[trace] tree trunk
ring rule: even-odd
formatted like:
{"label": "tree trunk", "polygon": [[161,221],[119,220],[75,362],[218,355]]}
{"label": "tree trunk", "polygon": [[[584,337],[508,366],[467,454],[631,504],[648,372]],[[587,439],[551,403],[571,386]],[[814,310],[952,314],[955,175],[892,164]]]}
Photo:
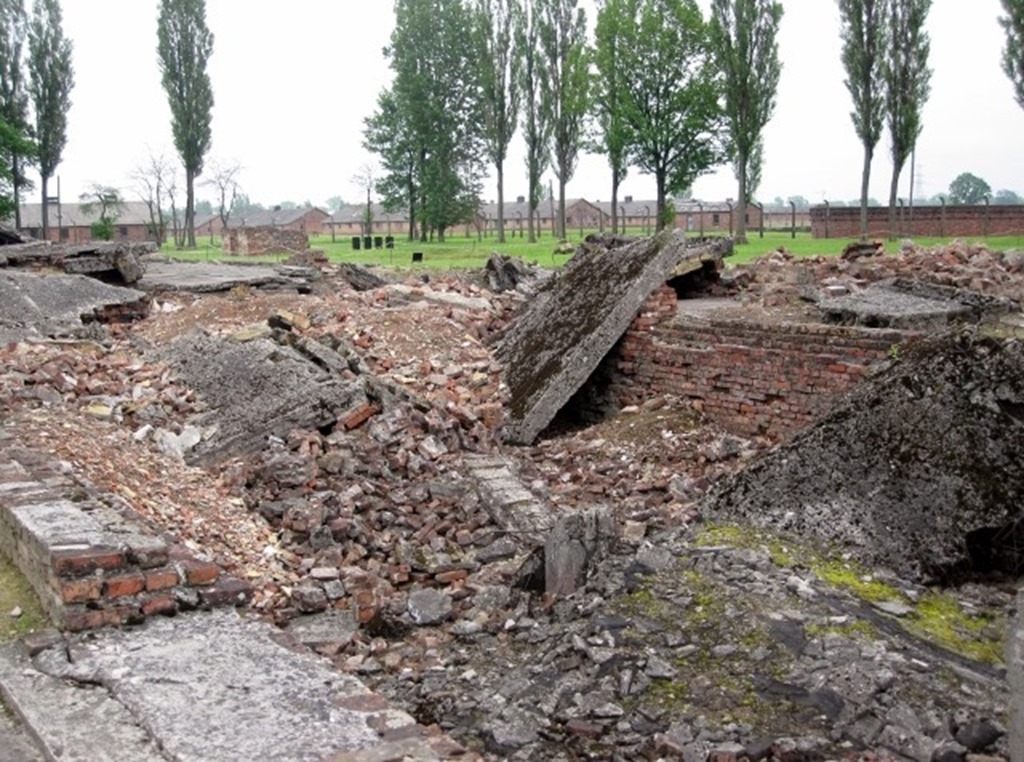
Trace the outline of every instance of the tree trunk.
{"label": "tree trunk", "polygon": [[558,217],[558,233],[560,242],[566,240],[566,219],[565,196],[565,182],[561,173],[559,176],[559,194]]}
{"label": "tree trunk", "polygon": [[620,174],[618,169],[613,169],[612,176],[611,203],[611,226],[613,235],[619,233],[618,226],[618,189],[621,182]]}
{"label": "tree trunk", "polygon": [[21,185],[19,181],[19,165],[18,158],[16,155],[12,157],[12,170],[13,176],[12,185],[12,189],[14,201],[14,224],[15,230],[20,230],[21,226],[20,203],[20,195]]}
{"label": "tree trunk", "polygon": [[41,197],[42,203],[41,214],[42,236],[42,240],[49,240],[48,233],[48,205],[47,201],[48,189],[48,178],[45,174],[41,174]]}
{"label": "tree trunk", "polygon": [[864,164],[862,173],[861,196],[860,225],[860,237],[861,241],[866,241],[868,234],[868,199],[871,165],[873,150],[870,146],[865,146],[864,159]]}
{"label": "tree trunk", "polygon": [[186,194],[185,229],[187,249],[196,249],[196,242],[194,224],[195,218],[194,207],[195,209],[194,186],[195,172],[190,168],[186,167]]}
{"label": "tree trunk", "polygon": [[535,227],[536,207],[533,203],[532,199],[536,198],[536,183],[531,179],[528,185],[528,199],[531,199],[528,203],[529,212],[528,227],[528,241],[536,244],[537,238]]}
{"label": "tree trunk", "polygon": [[504,201],[503,178],[503,161],[496,161],[498,206],[497,211],[498,243],[505,243],[504,217]]}
{"label": "tree trunk", "polygon": [[738,180],[738,194],[737,203],[739,208],[737,221],[735,227],[735,243],[740,244],[745,244],[748,242],[746,232],[747,228],[746,221],[747,199],[747,162],[748,158],[742,151],[737,154]]}
{"label": "tree trunk", "polygon": [[889,230],[889,240],[895,240],[896,236],[896,213],[898,186],[902,166],[894,161],[890,187],[889,206],[889,218],[888,222]]}
{"label": "tree trunk", "polygon": [[666,172],[660,169],[656,174],[656,229],[659,233],[665,226],[664,213],[666,198]]}

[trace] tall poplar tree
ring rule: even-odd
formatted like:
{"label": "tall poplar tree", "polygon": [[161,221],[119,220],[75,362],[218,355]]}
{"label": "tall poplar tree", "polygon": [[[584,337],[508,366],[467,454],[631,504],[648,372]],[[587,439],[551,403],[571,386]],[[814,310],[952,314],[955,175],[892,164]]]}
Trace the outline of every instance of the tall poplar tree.
{"label": "tall poplar tree", "polygon": [[29,53],[29,90],[35,113],[34,139],[41,182],[42,218],[42,233],[44,239],[48,237],[48,183],[60,163],[67,138],[67,114],[71,106],[70,93],[74,85],[71,41],[63,36],[60,0],[35,0],[32,19],[28,31]]}
{"label": "tall poplar tree", "polygon": [[592,89],[593,110],[599,133],[594,149],[605,156],[612,173],[611,200],[611,223],[613,232],[619,232],[618,215],[618,190],[628,171],[629,128],[622,109],[626,53],[623,48],[625,27],[632,15],[633,0],[607,0],[598,10],[595,32],[594,58],[594,79]]}
{"label": "tall poplar tree", "polygon": [[583,135],[584,120],[588,109],[589,78],[589,58],[586,40],[586,20],[584,8],[578,7],[578,0],[535,0],[540,16],[540,43],[551,91],[549,103],[552,126],[553,163],[559,186],[558,217],[558,236],[564,238],[566,233],[565,186],[575,173]]}
{"label": "tall poplar tree", "polygon": [[668,195],[685,191],[700,176],[722,161],[724,138],[719,94],[721,87],[711,45],[709,29],[695,0],[636,0],[634,14],[625,28],[623,49],[629,53],[625,63],[624,96],[621,106],[630,132],[630,159],[635,166],[654,177],[656,185],[658,230],[667,224]]}
{"label": "tall poplar tree", "polygon": [[7,177],[11,185],[11,194],[14,199],[13,214],[15,228],[21,228],[19,197],[22,190],[28,187],[28,182],[24,175],[25,164],[32,161],[32,153],[22,154],[20,150],[33,151],[31,144],[23,141],[28,131],[28,95],[26,88],[24,65],[24,45],[27,32],[27,18],[23,0],[0,0],[0,118],[11,131],[11,135],[18,134],[22,140],[7,140],[6,163]]}
{"label": "tall poplar tree", "polygon": [[207,65],[213,50],[214,37],[206,25],[206,0],[161,0],[158,21],[158,61],[172,116],[172,129],[174,144],[185,170],[186,184],[186,198],[185,217],[186,244],[190,249],[196,247],[195,228],[195,181],[202,173],[205,157],[210,147],[212,136],[211,125],[214,100]]}
{"label": "tall poplar tree", "polygon": [[522,59],[520,44],[524,22],[523,8],[519,0],[476,0],[476,27],[484,141],[488,155],[496,170],[498,206],[497,213],[498,241],[505,242],[504,217],[504,163],[507,157],[508,147],[517,128],[521,95],[520,82]]}
{"label": "tall poplar tree", "polygon": [[550,162],[552,132],[550,80],[540,45],[541,18],[536,0],[528,0],[525,9],[526,18],[522,34],[521,48],[523,57],[521,76],[524,140],[526,148],[525,162],[527,171],[529,216],[528,225],[528,240],[532,243],[536,241],[539,234],[538,209],[542,192],[541,179]]}
{"label": "tall poplar tree", "polygon": [[756,183],[750,181],[759,179],[762,154],[762,132],[775,110],[777,89],[782,67],[779,57],[777,37],[783,10],[781,3],[773,0],[712,0],[711,37],[716,57],[723,72],[725,114],[738,184],[737,200],[740,211],[736,225],[736,237],[739,242],[746,242],[746,211],[749,199],[756,190]]}
{"label": "tall poplar tree", "polygon": [[888,0],[837,0],[841,18],[842,60],[847,75],[845,84],[852,98],[854,107],[851,116],[855,129],[864,149],[860,202],[860,236],[865,240],[868,230],[868,204],[871,167],[874,150],[881,135],[885,119],[885,86],[883,73],[888,37]]}
{"label": "tall poplar tree", "polygon": [[999,19],[1006,33],[1007,42],[1003,52],[1002,62],[1004,71],[1014,85],[1016,99],[1019,105],[1024,109],[1024,0],[1002,0],[1002,5],[1007,15]]}
{"label": "tall poplar tree", "polygon": [[897,196],[900,176],[907,159],[911,156],[922,129],[922,111],[930,93],[931,70],[928,66],[930,44],[928,35],[924,28],[932,0],[890,0],[889,43],[883,67],[885,86],[886,116],[890,135],[892,167],[889,201],[889,222],[890,236],[895,236]]}

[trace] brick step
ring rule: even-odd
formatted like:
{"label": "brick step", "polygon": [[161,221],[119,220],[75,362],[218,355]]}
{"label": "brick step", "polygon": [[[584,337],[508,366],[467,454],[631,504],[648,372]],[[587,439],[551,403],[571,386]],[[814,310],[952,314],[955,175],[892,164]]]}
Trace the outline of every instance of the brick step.
{"label": "brick step", "polygon": [[248,583],[223,574],[218,566],[153,527],[121,497],[102,493],[83,483],[46,454],[21,448],[6,438],[0,441],[0,551],[16,564],[33,587],[49,617],[57,627],[70,631],[139,623],[153,615],[169,615],[196,608],[245,605],[252,591]]}

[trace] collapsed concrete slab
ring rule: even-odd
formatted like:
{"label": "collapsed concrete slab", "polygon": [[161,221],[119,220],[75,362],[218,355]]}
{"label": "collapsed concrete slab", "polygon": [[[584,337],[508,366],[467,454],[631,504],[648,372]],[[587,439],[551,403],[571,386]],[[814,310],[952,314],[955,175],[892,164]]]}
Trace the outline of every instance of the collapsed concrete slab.
{"label": "collapsed concrete slab", "polygon": [[0,342],[36,337],[64,337],[80,335],[86,324],[116,322],[144,317],[149,311],[150,301],[148,296],[140,291],[106,284],[80,275],[48,275],[10,270],[0,271]]}
{"label": "collapsed concrete slab", "polygon": [[715,263],[732,249],[728,239],[689,246],[682,231],[666,231],[654,237],[626,242],[614,248],[584,246],[528,305],[496,348],[496,355],[506,366],[505,376],[511,396],[504,436],[508,442],[530,444],[585,382],[629,326],[644,301],[655,288],[672,278]]}
{"label": "collapsed concrete slab", "polygon": [[[266,338],[244,341],[215,337],[196,332],[154,353],[154,358],[169,364],[186,384],[199,392],[207,409],[192,422],[204,430],[203,440],[189,453],[189,460],[218,459],[263,450],[270,436],[284,438],[294,429],[314,430],[332,426],[346,412],[367,404],[366,385],[362,380],[346,380],[312,358],[308,348],[303,352],[289,345]],[[347,366],[345,359],[337,356],[332,364],[336,368]],[[336,355],[324,344],[318,356]]]}
{"label": "collapsed concrete slab", "polygon": [[86,274],[91,276],[116,280],[131,285],[140,280],[143,275],[143,267],[139,257],[156,251],[158,247],[155,243],[92,242],[85,244],[60,247],[55,247],[51,260],[56,265],[62,267],[67,274]]}
{"label": "collapsed concrete slab", "polygon": [[208,293],[226,291],[239,287],[246,287],[266,289],[292,289],[302,292],[308,292],[313,281],[321,277],[317,268],[263,265],[239,265],[216,263],[199,263],[160,261],[146,261],[145,274],[137,284],[138,288],[152,292],[179,292]]}
{"label": "collapsed concrete slab", "polygon": [[827,322],[872,327],[911,328],[919,329],[940,328],[954,322],[975,322],[988,315],[1004,314],[1020,306],[1009,299],[991,296],[968,290],[903,278],[896,278],[875,283],[860,291],[823,300],[818,304]]}
{"label": "collapsed concrete slab", "polygon": [[905,577],[942,582],[995,574],[1019,576],[1024,569],[1024,348],[1020,340],[987,337],[983,329],[970,329],[903,348],[892,367],[860,385],[818,423],[732,477],[717,483],[701,504],[701,513],[710,520],[737,521],[813,537],[838,545],[867,564],[891,569]]}

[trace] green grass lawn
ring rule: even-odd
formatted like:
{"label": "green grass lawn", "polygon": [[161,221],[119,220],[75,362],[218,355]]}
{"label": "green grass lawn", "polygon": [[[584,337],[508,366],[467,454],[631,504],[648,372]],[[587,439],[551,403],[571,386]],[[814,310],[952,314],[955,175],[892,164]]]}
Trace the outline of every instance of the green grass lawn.
{"label": "green grass lawn", "polygon": [[[495,252],[521,257],[547,267],[559,266],[569,259],[567,255],[553,253],[557,242],[549,233],[544,233],[538,242],[532,244],[517,235],[508,237],[505,243],[499,244],[494,236],[479,239],[461,234],[452,235],[444,242],[410,242],[397,236],[394,249],[353,250],[350,236],[339,236],[333,243],[329,235],[311,238],[311,247],[325,251],[330,261],[385,266],[406,269],[473,269],[481,267],[489,256]],[[763,239],[754,231],[748,234],[750,242],[737,247],[728,263],[741,265],[782,246],[798,257],[821,255],[837,256],[848,243],[849,239],[814,239],[807,233],[798,233],[794,239],[789,232],[766,232]],[[176,258],[192,261],[223,261],[268,262],[281,261],[285,257],[229,257],[220,249],[219,241],[203,238],[197,249],[190,251],[176,251],[169,245],[163,250]],[[1024,248],[1024,235],[983,239],[970,239],[984,242],[993,249]],[[920,238],[914,240],[920,246],[934,246],[953,239]],[[899,249],[899,241],[886,242],[887,250],[894,253]],[[412,264],[413,252],[423,253],[422,264]],[[578,243],[581,239],[578,233],[569,237],[570,243]]]}

